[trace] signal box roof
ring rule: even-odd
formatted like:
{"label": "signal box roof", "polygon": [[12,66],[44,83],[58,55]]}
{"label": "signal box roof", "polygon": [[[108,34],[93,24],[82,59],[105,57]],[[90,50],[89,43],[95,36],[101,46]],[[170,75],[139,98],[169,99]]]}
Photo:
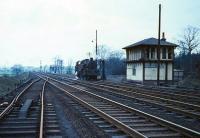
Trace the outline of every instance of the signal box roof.
{"label": "signal box roof", "polygon": [[[123,49],[127,49],[132,48],[138,46],[154,46],[158,45],[158,39],[151,37],[153,38],[148,38],[143,40],[130,45],[123,48]],[[168,42],[164,39],[161,39],[160,44],[160,46],[170,46],[174,47],[179,46],[173,43],[169,42]]]}

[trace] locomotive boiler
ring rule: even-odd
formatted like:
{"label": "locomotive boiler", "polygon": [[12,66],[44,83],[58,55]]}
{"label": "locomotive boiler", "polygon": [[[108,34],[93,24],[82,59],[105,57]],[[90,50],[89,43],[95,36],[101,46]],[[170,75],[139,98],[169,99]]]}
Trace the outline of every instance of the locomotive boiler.
{"label": "locomotive boiler", "polygon": [[75,71],[77,77],[82,80],[94,80],[105,79],[105,72],[104,65],[105,67],[104,60],[93,60],[93,58],[89,58],[91,59],[85,59],[81,61],[78,61],[76,62]]}

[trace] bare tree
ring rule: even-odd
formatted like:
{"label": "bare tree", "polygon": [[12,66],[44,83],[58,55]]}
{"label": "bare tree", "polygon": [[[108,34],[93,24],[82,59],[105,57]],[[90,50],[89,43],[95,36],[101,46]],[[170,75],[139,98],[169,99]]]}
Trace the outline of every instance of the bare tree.
{"label": "bare tree", "polygon": [[122,59],[124,56],[124,52],[120,51],[111,51],[109,54],[109,58],[115,58]]}
{"label": "bare tree", "polygon": [[63,65],[63,60],[61,58],[57,57],[55,57],[54,60],[54,65],[51,66],[50,69],[52,71],[55,73],[62,74],[63,68],[64,68]]}
{"label": "bare tree", "polygon": [[193,50],[194,50],[199,46],[200,42],[200,32],[199,28],[194,27],[190,26],[188,26],[184,31],[184,33],[181,39],[182,40],[177,41],[179,42],[179,45],[181,49],[189,54],[191,54]]}
{"label": "bare tree", "polygon": [[97,50],[97,56],[101,59],[106,59],[108,56],[110,52],[110,49],[105,45],[98,45]]}
{"label": "bare tree", "polygon": [[180,50],[181,48],[181,53],[186,54],[188,54],[190,59],[190,72],[192,72],[192,59],[191,55],[194,50],[198,50],[197,49],[200,44],[200,32],[199,28],[194,27],[190,26],[188,26],[184,31],[184,32],[180,40],[178,40],[179,46]]}
{"label": "bare tree", "polygon": [[107,73],[107,74],[112,75],[121,75],[125,74],[126,70],[125,60],[124,57],[124,53],[120,51],[111,51],[109,55],[105,62],[106,66],[106,69],[105,69]]}

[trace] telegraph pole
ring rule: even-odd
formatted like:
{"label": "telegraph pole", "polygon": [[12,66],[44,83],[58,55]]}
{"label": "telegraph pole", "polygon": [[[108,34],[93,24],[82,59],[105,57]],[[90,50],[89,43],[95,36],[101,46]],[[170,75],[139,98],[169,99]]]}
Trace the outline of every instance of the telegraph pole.
{"label": "telegraph pole", "polygon": [[159,17],[158,32],[158,39],[157,54],[157,59],[158,57],[157,62],[157,86],[161,85],[160,84],[160,35],[161,21],[161,4],[159,4]]}
{"label": "telegraph pole", "polygon": [[97,58],[97,29],[96,31],[96,60]]}

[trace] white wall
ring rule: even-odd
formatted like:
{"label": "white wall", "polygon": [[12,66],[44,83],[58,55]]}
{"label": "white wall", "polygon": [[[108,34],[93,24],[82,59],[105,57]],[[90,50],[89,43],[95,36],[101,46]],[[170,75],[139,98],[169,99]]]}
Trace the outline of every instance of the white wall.
{"label": "white wall", "polygon": [[[128,80],[143,81],[143,64],[141,63],[130,63],[128,64],[127,65],[127,78]],[[133,69],[134,65],[136,69],[136,75],[133,75]]]}
{"label": "white wall", "polygon": [[[143,81],[143,64],[141,63],[130,63],[128,64],[127,65],[127,78],[128,80]],[[157,80],[157,68],[155,67],[153,68],[145,68],[145,80]],[[160,80],[165,80],[165,68],[166,68],[165,64],[161,64],[160,67]],[[172,80],[172,64],[170,63],[168,63],[168,80]],[[136,74],[134,77],[133,72],[133,66],[135,66],[136,70]]]}
{"label": "white wall", "polygon": [[172,80],[172,63],[171,63],[169,64],[168,65],[168,80]]}
{"label": "white wall", "polygon": [[145,80],[156,80],[157,78],[157,68],[145,68]]}
{"label": "white wall", "polygon": [[[157,67],[153,68],[145,68],[145,80],[157,80]],[[160,80],[165,80],[165,71],[166,65],[165,64],[161,64],[160,67]],[[172,64],[170,63],[168,63],[168,80],[172,80]]]}

